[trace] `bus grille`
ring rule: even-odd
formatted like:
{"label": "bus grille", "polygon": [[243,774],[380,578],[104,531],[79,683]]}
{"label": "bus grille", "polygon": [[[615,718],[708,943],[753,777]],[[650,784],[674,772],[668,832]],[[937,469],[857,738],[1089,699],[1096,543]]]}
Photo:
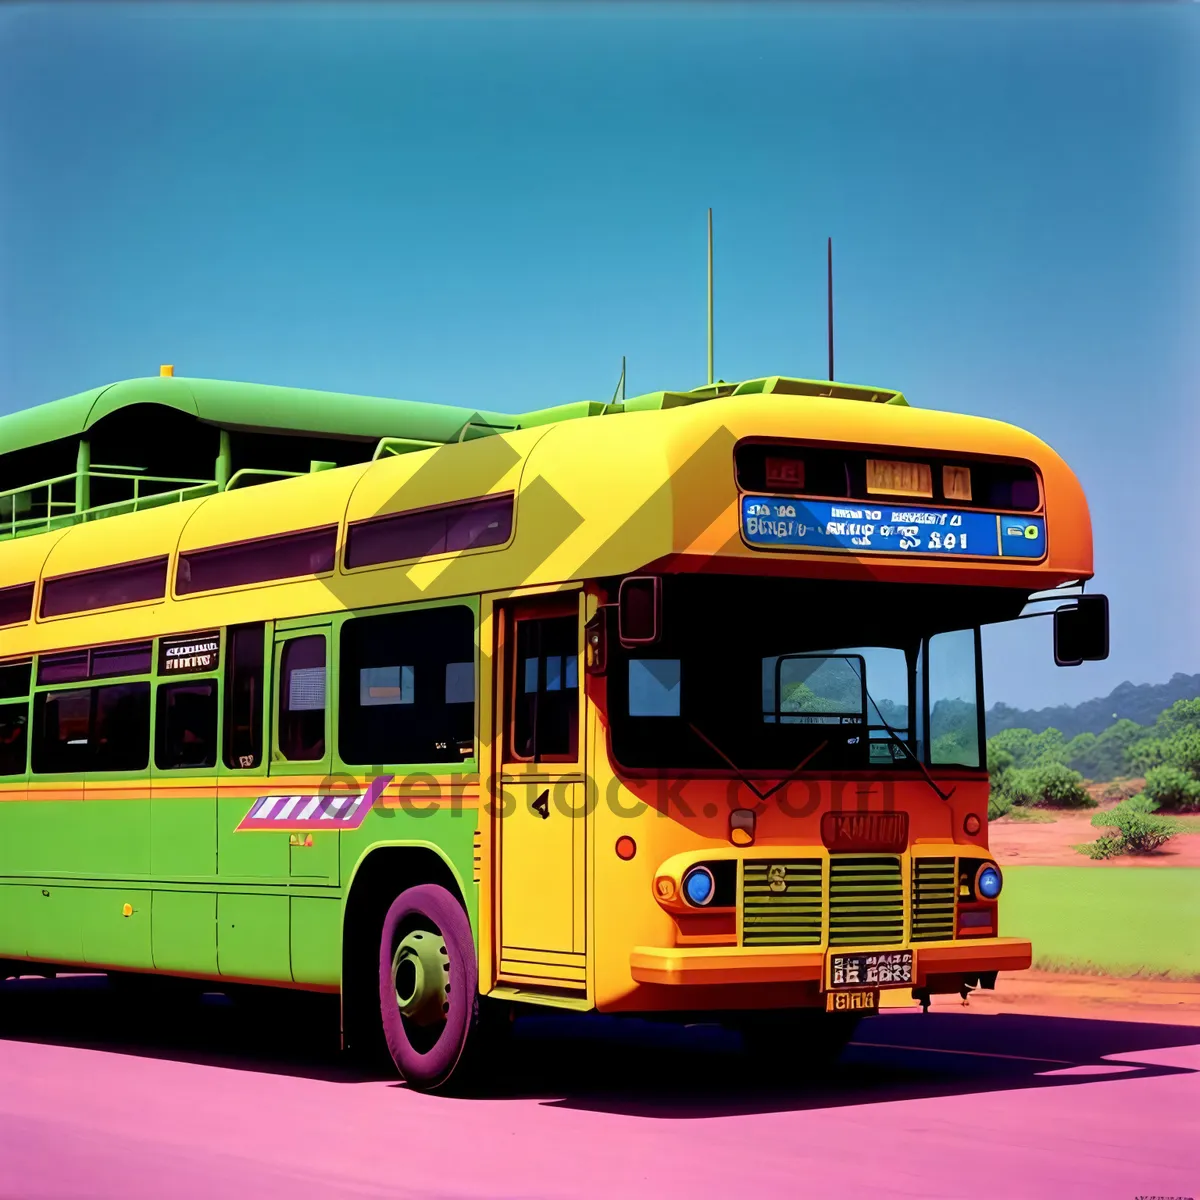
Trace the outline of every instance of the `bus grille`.
{"label": "bus grille", "polygon": [[763,860],[745,861],[743,871],[743,945],[818,945],[822,939],[822,868],[820,859],[780,860]]}
{"label": "bus grille", "polygon": [[904,902],[900,861],[897,857],[831,855],[829,946],[901,944],[904,936]]}
{"label": "bus grille", "polygon": [[913,942],[953,939],[954,933],[955,885],[955,858],[914,858],[912,862],[912,929],[911,938]]}

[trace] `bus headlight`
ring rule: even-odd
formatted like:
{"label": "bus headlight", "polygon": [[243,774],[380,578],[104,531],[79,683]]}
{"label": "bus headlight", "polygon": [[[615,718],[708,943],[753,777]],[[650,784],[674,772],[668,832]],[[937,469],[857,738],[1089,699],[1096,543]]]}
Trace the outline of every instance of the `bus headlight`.
{"label": "bus headlight", "polygon": [[980,897],[987,900],[994,900],[999,896],[1003,885],[1002,877],[999,867],[994,864],[988,863],[981,867],[976,877],[975,886],[976,894]]}
{"label": "bus headlight", "polygon": [[682,891],[688,903],[697,907],[704,907],[711,903],[716,890],[715,880],[711,871],[707,866],[697,866],[692,868],[684,875],[682,883]]}

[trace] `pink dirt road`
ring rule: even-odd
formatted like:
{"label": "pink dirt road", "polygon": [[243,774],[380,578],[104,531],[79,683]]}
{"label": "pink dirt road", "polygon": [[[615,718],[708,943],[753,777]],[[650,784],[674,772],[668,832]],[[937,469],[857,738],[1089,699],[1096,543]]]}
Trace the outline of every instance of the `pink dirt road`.
{"label": "pink dirt road", "polygon": [[131,1002],[94,979],[0,984],[0,1197],[7,1200],[257,1197],[730,1197],[1115,1197],[1200,1195],[1200,1029],[1187,1026],[965,1011],[899,1012],[865,1021],[838,1072],[814,1083],[746,1064],[734,1035],[707,1026],[683,1030],[573,1018],[518,1022],[514,1066],[504,1088],[482,1099],[423,1096],[343,1062],[328,1044],[330,1008],[320,999],[281,995],[234,1004],[166,996]]}

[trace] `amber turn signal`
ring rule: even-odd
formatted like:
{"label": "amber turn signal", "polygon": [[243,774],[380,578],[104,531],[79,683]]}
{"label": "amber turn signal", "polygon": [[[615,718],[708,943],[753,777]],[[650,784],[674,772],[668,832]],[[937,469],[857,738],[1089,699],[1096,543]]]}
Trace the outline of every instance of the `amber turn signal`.
{"label": "amber turn signal", "polygon": [[966,816],[963,827],[966,833],[971,836],[977,835],[982,825],[979,818],[976,814],[972,813]]}
{"label": "amber turn signal", "polygon": [[619,858],[626,861],[633,859],[636,853],[636,844],[633,838],[627,835],[623,835],[617,839],[615,846],[616,853]]}

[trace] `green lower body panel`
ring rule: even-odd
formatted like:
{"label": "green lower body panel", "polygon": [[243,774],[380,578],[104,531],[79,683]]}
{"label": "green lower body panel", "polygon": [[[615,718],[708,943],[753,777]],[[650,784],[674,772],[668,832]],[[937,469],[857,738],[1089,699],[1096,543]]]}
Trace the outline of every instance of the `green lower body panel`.
{"label": "green lower body panel", "polygon": [[0,957],[24,958],[28,956],[28,938],[29,920],[28,911],[31,901],[31,889],[21,885],[0,885]]}
{"label": "green lower body panel", "polygon": [[54,873],[82,873],[85,868],[85,822],[82,799],[64,801],[0,801],[0,875],[35,876]]}
{"label": "green lower body panel", "polygon": [[337,885],[339,881],[339,833],[335,831],[315,832],[307,837],[297,837],[297,844],[290,846],[290,877],[294,882],[318,885]]}
{"label": "green lower body panel", "polygon": [[74,806],[73,812],[78,823],[79,844],[76,849],[81,871],[92,878],[118,878],[136,875],[148,876],[151,869],[151,816],[149,799],[92,799],[85,796],[84,802]]}
{"label": "green lower body panel", "polygon": [[228,978],[269,982],[291,982],[290,925],[289,896],[230,894],[219,894],[217,903],[218,919],[217,946],[219,974]]}
{"label": "green lower body panel", "polygon": [[218,971],[217,928],[217,895],[209,892],[159,891],[153,894],[153,964],[156,970],[185,974],[216,975]]}
{"label": "green lower body panel", "polygon": [[83,947],[83,911],[86,889],[55,884],[44,887],[26,886],[18,889],[24,893],[26,938],[29,958],[68,964],[81,964],[85,962]]}
{"label": "green lower body panel", "polygon": [[339,898],[306,898],[296,897],[291,899],[291,971],[294,982],[333,988],[340,986],[340,965],[342,904]]}
{"label": "green lower body panel", "polygon": [[78,892],[82,923],[83,957],[87,964],[104,967],[119,967],[149,970],[154,966],[151,947],[151,892],[124,888],[79,888]]}
{"label": "green lower body panel", "polygon": [[[286,831],[238,830],[237,826],[255,801],[242,797],[221,797],[217,802],[218,840],[217,868],[219,876],[227,878],[286,883],[290,874],[290,838]],[[278,792],[263,780],[263,794]]]}
{"label": "green lower body panel", "polygon": [[214,794],[210,796],[179,798],[155,798],[149,802],[151,809],[151,863],[153,877],[165,880],[183,880],[214,877],[217,872],[217,802]]}

